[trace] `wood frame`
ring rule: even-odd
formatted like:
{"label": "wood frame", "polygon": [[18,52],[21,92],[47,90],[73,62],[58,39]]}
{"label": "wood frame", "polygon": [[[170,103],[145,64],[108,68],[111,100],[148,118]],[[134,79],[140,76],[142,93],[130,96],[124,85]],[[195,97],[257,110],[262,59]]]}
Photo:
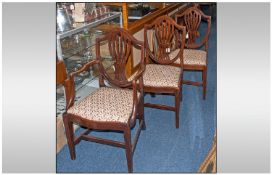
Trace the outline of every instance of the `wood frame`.
{"label": "wood frame", "polygon": [[57,84],[62,84],[65,80],[66,78],[67,80],[67,75],[64,61],[62,60],[58,60],[57,58],[56,67],[57,73],[56,80]]}
{"label": "wood frame", "polygon": [[[63,115],[63,119],[65,128],[67,141],[72,161],[76,158],[75,149],[75,145],[78,144],[81,140],[85,140],[118,147],[126,149],[127,164],[128,166],[128,172],[133,172],[133,155],[141,130],[145,128],[144,113],[143,82],[142,75],[144,71],[144,49],[143,42],[138,41],[125,30],[120,28],[116,28],[109,32],[101,38],[96,38],[96,53],[97,59],[91,61],[86,64],[79,70],[70,74],[68,78],[64,82],[66,101],[66,111]],[[100,87],[105,87],[104,79],[115,86],[122,88],[128,88],[132,87],[133,91],[133,106],[131,115],[127,123],[93,121],[80,116],[67,113],[67,110],[74,105],[75,93],[75,88],[74,77],[82,72],[90,69],[90,67],[97,64],[98,64],[100,73],[99,82]],[[141,66],[140,66],[136,76],[131,80],[127,80],[125,75],[125,65],[132,49],[134,47],[141,49]],[[100,52],[100,42],[107,41],[109,46],[110,54],[114,60],[116,69],[114,78],[113,80],[103,67]],[[124,133],[124,142],[113,141],[88,135],[93,130],[105,130],[120,131]],[[87,128],[85,131],[75,138],[74,133],[73,122]],[[133,143],[131,143],[131,128],[135,126],[136,123],[136,119],[139,119],[139,126]]]}
{"label": "wood frame", "polygon": [[[157,6],[160,4],[161,4],[160,8],[152,13],[145,16],[141,19],[134,22],[130,25],[128,27],[129,32],[132,34],[134,34],[141,30],[143,27],[144,29],[144,25],[152,23],[154,20],[155,19],[159,17],[167,14],[176,9],[181,7],[182,6],[186,7],[185,4],[181,3],[174,3],[170,5],[166,6],[165,7],[165,3],[149,3],[147,4],[155,5],[153,4],[158,4]],[[136,67],[139,65],[134,66],[134,62],[132,56],[129,60],[127,67],[126,66],[127,71],[130,75],[134,74],[135,70],[139,69]]]}
{"label": "wood frame", "polygon": [[[122,7],[122,9],[123,27],[128,30],[131,34],[134,34],[139,31],[143,28],[145,24],[148,24],[152,22],[158,17],[166,14],[182,6],[186,7],[186,3],[173,3],[170,5],[165,5],[165,3],[155,2],[143,2],[145,3],[154,6],[158,8],[159,9],[155,11],[134,22],[130,24],[128,24],[128,8],[129,2],[101,2],[96,4],[100,5],[104,5],[111,6]],[[128,75],[133,75],[138,68],[138,65],[134,65],[134,63],[133,56],[131,56],[126,66],[126,70]]]}
{"label": "wood frame", "polygon": [[216,133],[215,133],[213,141],[213,143],[212,147],[209,152],[205,159],[202,163],[200,167],[199,168],[198,173],[216,173],[217,171],[217,159],[216,161],[217,157],[217,137]]}
{"label": "wood frame", "polygon": [[[184,64],[184,70],[190,70],[201,71],[202,73],[202,82],[195,82],[187,80],[183,80],[183,84],[198,86],[202,86],[203,88],[203,99],[207,98],[206,97],[207,76],[208,56],[208,42],[211,26],[211,16],[208,16],[203,13],[197,6],[194,6],[187,9],[183,12],[175,15],[175,20],[178,24],[179,19],[182,19],[181,25],[185,24],[189,37],[185,45],[186,48],[191,49],[200,49],[203,45],[206,53],[206,64],[204,65],[194,65]],[[198,33],[197,30],[202,20],[207,21],[208,25],[205,35],[202,41],[198,44],[195,43],[196,38],[198,37]]]}
{"label": "wood frame", "polygon": [[[170,110],[175,112],[175,122],[176,128],[179,128],[179,119],[180,103],[180,99],[182,96],[182,91],[183,69],[183,48],[184,50],[186,32],[185,27],[177,24],[173,19],[168,16],[161,16],[156,19],[153,23],[144,26],[144,34],[145,56],[145,60],[146,64],[151,64],[151,60],[155,62],[156,64],[177,66],[181,68],[181,73],[179,76],[179,80],[178,87],[158,87],[148,86],[144,84],[144,91],[150,93],[162,93],[171,94],[175,96],[175,107],[162,105],[147,103],[144,104],[145,107],[158,108],[156,109]],[[179,45],[180,50],[176,57],[172,59],[170,59],[167,53],[165,53],[166,48],[171,46],[171,41],[175,34],[180,34],[179,40],[181,44]],[[161,54],[156,58],[156,54],[150,50],[148,42],[147,31],[152,29],[154,30],[157,38]],[[178,59],[180,59],[180,63],[181,64],[177,65],[173,63]]]}

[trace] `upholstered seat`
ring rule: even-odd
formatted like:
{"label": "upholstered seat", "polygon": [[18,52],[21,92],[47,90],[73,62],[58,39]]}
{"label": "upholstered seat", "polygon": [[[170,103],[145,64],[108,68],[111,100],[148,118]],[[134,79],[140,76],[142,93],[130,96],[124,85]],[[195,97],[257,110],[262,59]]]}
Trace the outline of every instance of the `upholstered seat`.
{"label": "upholstered seat", "polygon": [[166,65],[151,64],[147,64],[146,67],[143,77],[144,86],[157,87],[179,87],[179,80],[181,72],[181,69],[177,67]]}
{"label": "upholstered seat", "polygon": [[[184,49],[183,53],[184,65],[206,65],[206,55],[207,55],[205,51],[201,50],[188,49]],[[170,58],[175,58],[178,53],[180,49],[175,49],[177,50],[172,51],[169,55]],[[180,59],[178,59],[174,62],[177,64],[180,64]]]}
{"label": "upholstered seat", "polygon": [[90,120],[94,121],[109,122],[114,122],[127,123],[130,116],[131,116],[133,105],[133,91],[128,89],[114,88],[102,87],[97,90],[81,101],[70,108],[67,112],[68,114],[72,114],[83,117]]}

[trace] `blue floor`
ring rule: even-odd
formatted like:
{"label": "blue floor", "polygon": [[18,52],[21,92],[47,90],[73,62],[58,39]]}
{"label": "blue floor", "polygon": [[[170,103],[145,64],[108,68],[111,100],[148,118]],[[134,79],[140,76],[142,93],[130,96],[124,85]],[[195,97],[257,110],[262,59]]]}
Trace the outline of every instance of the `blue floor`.
{"label": "blue floor", "polygon": [[[154,172],[160,173],[167,172],[197,172],[199,167],[212,146],[213,138],[216,128],[216,21],[212,21],[212,26],[209,41],[209,46],[207,92],[207,96],[206,100],[202,100],[202,87],[183,85],[183,99],[181,103],[180,124],[180,129],[175,129],[175,121],[174,112],[154,109],[149,108],[145,108],[146,130],[142,131],[133,158],[133,168],[135,173]],[[76,160],[71,161],[67,144],[57,155],[57,172],[82,172],[86,173],[91,172],[95,173],[102,172],[127,172],[127,163],[124,149],[114,147],[85,141],[81,141],[76,147]],[[163,103],[170,105],[174,104],[174,96],[156,95],[154,98],[147,94],[144,101],[149,102]],[[123,141],[123,135],[119,133],[107,133],[97,132],[95,135],[117,140]],[[186,72],[183,78],[191,80],[201,80],[201,74],[197,72]],[[76,131],[78,133],[83,130],[80,129]],[[135,127],[132,134],[135,134]]]}

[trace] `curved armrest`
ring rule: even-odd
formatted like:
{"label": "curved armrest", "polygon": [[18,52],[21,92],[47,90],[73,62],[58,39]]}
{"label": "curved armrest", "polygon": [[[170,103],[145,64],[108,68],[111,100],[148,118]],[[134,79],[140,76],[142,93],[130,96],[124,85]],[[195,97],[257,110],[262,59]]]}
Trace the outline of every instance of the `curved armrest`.
{"label": "curved armrest", "polygon": [[87,70],[91,68],[90,67],[98,63],[100,61],[94,60],[92,60],[86,64],[81,68],[77,71],[71,73],[67,79],[65,80],[63,84],[65,89],[66,103],[66,110],[67,110],[74,104],[75,94],[75,86],[74,77],[82,72]]}
{"label": "curved armrest", "polygon": [[90,67],[94,65],[99,63],[99,61],[97,60],[91,60],[91,61],[83,65],[80,69],[76,71],[71,73],[70,75],[71,77],[75,77],[75,76],[80,74],[81,73],[89,69],[90,69]]}

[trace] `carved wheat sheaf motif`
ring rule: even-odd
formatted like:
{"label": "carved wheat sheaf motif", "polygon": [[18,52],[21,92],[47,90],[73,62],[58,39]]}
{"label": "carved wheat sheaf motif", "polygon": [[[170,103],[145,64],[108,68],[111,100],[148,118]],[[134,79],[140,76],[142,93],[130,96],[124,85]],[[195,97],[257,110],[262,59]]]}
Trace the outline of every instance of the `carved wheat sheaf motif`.
{"label": "carved wheat sheaf motif", "polygon": [[170,60],[169,54],[171,47],[172,49],[173,42],[172,42],[173,40],[175,28],[174,24],[170,21],[164,18],[162,18],[155,26],[154,31],[155,29],[155,33],[156,39],[158,43],[158,51],[156,54],[156,59],[165,60]]}
{"label": "carved wheat sheaf motif", "polygon": [[113,32],[111,35],[109,40],[108,43],[110,54],[114,63],[115,71],[115,80],[120,81],[122,82],[127,80],[126,78],[125,71],[125,67],[128,59],[131,52],[132,46],[132,42],[129,37],[122,32]]}
{"label": "carved wheat sheaf motif", "polygon": [[188,41],[189,44],[194,43],[199,34],[198,35],[198,30],[201,20],[201,14],[194,10],[190,10],[189,12],[184,15],[184,22],[188,31],[189,40]]}
{"label": "carved wheat sheaf motif", "polygon": [[[145,25],[144,33],[145,41],[146,52],[148,59],[146,59],[147,63],[149,58],[155,62],[161,64],[168,64],[168,65],[173,63],[178,59],[182,59],[183,47],[184,49],[185,41],[185,37],[186,31],[185,26],[178,25],[171,17],[167,16],[162,16],[157,18],[154,22],[148,25]],[[148,31],[152,31],[151,35],[152,34],[150,38],[149,39],[147,35]],[[177,54],[173,55],[173,51],[177,50],[178,48],[178,50]],[[183,61],[179,60],[181,64]],[[152,50],[151,51],[149,47],[151,47]],[[151,42],[151,46],[150,45]]]}
{"label": "carved wheat sheaf motif", "polygon": [[[96,39],[96,56],[99,63],[99,69],[100,73],[99,82],[100,86],[105,86],[104,80],[107,80],[110,84],[121,87],[127,87],[132,85],[134,79],[138,78],[143,71],[144,67],[142,63],[144,63],[144,46],[143,42],[136,40],[127,30],[120,28],[114,28],[109,32],[102,36]],[[126,66],[129,58],[133,52],[133,48],[137,49],[141,51],[140,58],[141,65],[137,72],[136,76],[132,79],[128,79],[126,72]],[[106,42],[107,44],[112,63],[110,71],[104,67],[102,58],[101,57],[100,49],[102,42],[104,46]]]}

